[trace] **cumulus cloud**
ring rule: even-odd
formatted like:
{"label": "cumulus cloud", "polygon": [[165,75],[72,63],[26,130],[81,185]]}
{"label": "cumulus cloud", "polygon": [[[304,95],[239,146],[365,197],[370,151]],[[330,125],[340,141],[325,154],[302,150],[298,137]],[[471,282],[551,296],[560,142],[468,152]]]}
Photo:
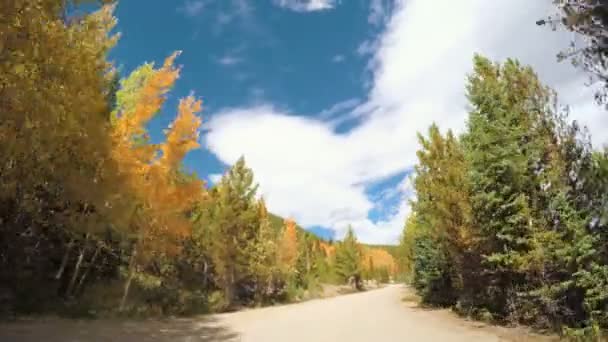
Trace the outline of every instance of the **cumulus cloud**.
{"label": "cumulus cloud", "polygon": [[[508,0],[487,1],[483,0],[410,0],[397,2],[384,31],[369,48],[373,48],[371,68],[373,73],[372,85],[367,99],[354,108],[332,112],[332,107],[315,118],[299,116],[268,105],[223,110],[210,121],[207,145],[225,163],[232,164],[243,154],[254,171],[270,209],[280,215],[293,216],[303,226],[324,226],[334,230],[338,239],[343,235],[348,224],[352,224],[361,241],[371,243],[396,243],[409,208],[407,199],[412,196],[411,185],[405,178],[392,194],[396,207],[385,217],[375,222],[369,219],[369,213],[378,203],[392,205],[388,201],[368,196],[366,190],[369,186],[410,169],[416,160],[416,132],[424,132],[433,121],[443,129],[463,130],[466,116],[465,80],[472,67],[472,55],[477,52],[499,61],[511,56],[533,66],[544,81],[558,90],[563,101],[572,105],[573,118],[589,126],[596,145],[607,141],[608,123],[605,111],[592,103],[592,90],[584,87],[584,76],[569,64],[556,62],[555,54],[569,43],[570,35],[534,25],[537,19],[551,13],[552,7],[550,1]],[[333,123],[336,117],[359,117],[360,123],[345,133],[336,133]]]}
{"label": "cumulus cloud", "polygon": [[283,8],[299,12],[310,12],[333,9],[336,6],[337,2],[336,0],[272,0],[276,5]]}
{"label": "cumulus cloud", "polygon": [[[344,147],[348,140],[344,137],[333,134],[332,130],[320,121],[289,115],[269,106],[261,106],[256,108],[234,109],[216,116],[209,123],[209,132],[207,136],[207,146],[224,162],[231,165],[243,154],[255,173],[270,208],[281,215],[294,216],[301,225],[308,226],[319,224],[329,228],[339,221],[352,218],[368,211],[373,206],[363,192],[362,187],[352,186],[362,180],[358,174],[346,171],[357,163],[357,152],[350,152],[350,157],[344,158]],[[302,193],[305,188],[310,189]],[[318,164],[311,165],[313,161]]]}

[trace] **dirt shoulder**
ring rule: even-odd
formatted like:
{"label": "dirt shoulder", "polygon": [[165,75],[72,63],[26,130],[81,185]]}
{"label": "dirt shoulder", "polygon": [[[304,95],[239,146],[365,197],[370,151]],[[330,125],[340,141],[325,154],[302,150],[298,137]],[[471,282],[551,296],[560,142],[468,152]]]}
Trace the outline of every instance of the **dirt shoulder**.
{"label": "dirt shoulder", "polygon": [[419,302],[420,298],[416,295],[414,290],[409,287],[404,287],[402,300],[405,307],[410,311],[426,316],[433,316],[433,319],[440,320],[452,324],[458,324],[467,329],[474,331],[478,330],[487,332],[496,336],[502,341],[537,341],[541,342],[560,341],[559,337],[552,335],[545,335],[523,326],[515,327],[509,327],[499,326],[470,319],[461,316],[449,309],[445,309],[429,308],[421,306]]}

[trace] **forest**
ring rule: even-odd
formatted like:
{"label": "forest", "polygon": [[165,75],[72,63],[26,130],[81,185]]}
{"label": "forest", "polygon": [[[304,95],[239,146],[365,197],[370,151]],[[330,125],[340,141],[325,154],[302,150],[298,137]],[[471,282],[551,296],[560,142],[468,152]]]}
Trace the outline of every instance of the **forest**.
{"label": "forest", "polygon": [[[237,308],[303,300],[320,292],[323,284],[351,284],[362,290],[364,280],[388,281],[402,278],[417,290],[425,305],[449,307],[466,316],[501,324],[522,324],[558,332],[573,339],[592,340],[608,327],[608,149],[593,146],[585,128],[569,118],[569,108],[559,101],[557,93],[541,81],[533,69],[512,58],[499,63],[475,54],[471,72],[463,83],[470,108],[463,133],[456,134],[435,124],[419,134],[418,158],[413,177],[415,196],[398,246],[369,246],[358,242],[352,227],[341,242],[325,241],[301,228],[293,219],[280,217],[269,212],[245,156],[232,165],[217,184],[210,185],[184,167],[184,156],[200,146],[203,105],[194,95],[181,99],[162,142],[153,144],[146,125],[158,115],[173,85],[180,80],[179,51],[168,55],[162,64],[146,63],[124,76],[107,56],[120,39],[115,28],[114,5],[108,2],[85,16],[70,15],[69,8],[87,1],[5,0],[0,2],[0,267],[0,316],[51,314],[96,317],[107,315],[182,315],[233,310]],[[587,48],[562,53],[558,59],[571,60],[602,84],[595,97],[599,105],[607,105],[606,42],[608,11],[602,1],[556,1],[563,17],[539,20],[538,25],[561,26],[587,38]]]}
{"label": "forest", "polygon": [[[451,307],[464,315],[492,322],[528,325],[557,332],[574,340],[597,340],[608,325],[608,148],[593,147],[586,130],[568,118],[568,107],[560,103],[555,92],[543,84],[534,71],[513,59],[500,63],[475,55],[473,71],[468,75],[465,88],[470,109],[463,134],[457,135],[448,130],[442,133],[438,125],[432,125],[425,134],[420,134],[414,181],[416,197],[411,203],[412,213],[407,219],[401,241],[399,263],[426,305]],[[538,21],[539,25],[561,25],[588,38],[589,46],[573,53],[566,51],[560,58],[575,58],[575,64],[591,74],[602,84],[595,98],[601,106],[606,104],[605,58],[606,8],[605,2],[583,1],[556,1],[564,11],[561,18]]]}
{"label": "forest", "polygon": [[108,59],[108,53],[120,40],[115,28],[114,4],[106,4],[86,15],[71,15],[70,8],[81,4],[54,0],[26,1],[1,1],[0,92],[2,115],[0,122],[0,278],[0,315],[5,316],[53,313],[79,316],[126,315],[140,316],[176,314],[180,315],[231,310],[241,307],[301,300],[319,291],[321,284],[352,284],[361,289],[363,279],[386,282],[397,272],[393,258],[386,250],[359,244],[351,228],[343,242],[324,241],[300,228],[293,219],[283,219],[269,212],[244,157],[230,168],[218,184],[210,186],[183,166],[184,156],[199,147],[202,101],[192,96],[181,99],[173,121],[166,130],[162,143],[152,143],[146,125],[158,113],[182,70],[175,64],[180,52],[169,55],[161,65],[145,63],[124,77]]}

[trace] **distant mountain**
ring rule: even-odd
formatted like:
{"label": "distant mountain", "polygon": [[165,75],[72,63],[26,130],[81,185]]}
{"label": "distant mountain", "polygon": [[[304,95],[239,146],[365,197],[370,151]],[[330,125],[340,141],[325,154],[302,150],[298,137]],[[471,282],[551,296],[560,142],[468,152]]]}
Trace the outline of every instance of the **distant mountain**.
{"label": "distant mountain", "polygon": [[[388,251],[394,258],[396,255],[398,246],[394,245],[385,245],[365,244],[361,244],[367,247],[380,249]],[[269,213],[269,215],[272,227],[278,232],[282,227],[284,223],[284,218],[280,216],[275,214]],[[304,234],[311,236],[320,241],[327,242],[329,241],[322,238],[298,225],[295,227]]]}
{"label": "distant mountain", "polygon": [[[276,215],[272,213],[269,213],[269,217],[271,224],[271,225],[276,232],[280,231],[284,224],[284,218],[280,216]],[[302,227],[296,224],[296,228],[303,234],[310,236],[320,241],[325,241],[320,237],[308,231]]]}

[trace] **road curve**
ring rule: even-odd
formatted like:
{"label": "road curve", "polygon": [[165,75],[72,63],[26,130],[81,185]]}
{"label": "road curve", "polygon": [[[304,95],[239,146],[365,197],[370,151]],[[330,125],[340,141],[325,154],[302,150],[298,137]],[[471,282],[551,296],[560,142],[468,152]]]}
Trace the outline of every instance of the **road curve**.
{"label": "road curve", "polygon": [[517,333],[514,338],[512,329],[489,327],[459,319],[445,310],[427,310],[406,305],[402,300],[405,289],[400,285],[393,285],[380,289],[326,299],[314,300],[302,303],[248,310],[238,312],[187,319],[176,319],[137,321],[105,320],[84,321],[55,319],[0,323],[0,341],[93,342],[109,341],[122,342],[197,342],[202,341],[215,342],[362,342],[445,341],[459,342],[492,341],[537,341],[539,337],[531,337]]}
{"label": "road curve", "polygon": [[408,307],[402,302],[403,286],[393,285],[381,289],[320,300],[315,300],[298,304],[260,309],[217,316],[222,325],[231,327],[239,336],[233,341],[250,342],[280,342],[284,341],[295,342],[329,342],[344,341],[353,342],[384,341],[388,342],[419,341],[461,341],[465,342],[482,341],[502,341],[499,337],[491,332],[475,329],[468,325],[463,326],[460,320],[432,311]]}

